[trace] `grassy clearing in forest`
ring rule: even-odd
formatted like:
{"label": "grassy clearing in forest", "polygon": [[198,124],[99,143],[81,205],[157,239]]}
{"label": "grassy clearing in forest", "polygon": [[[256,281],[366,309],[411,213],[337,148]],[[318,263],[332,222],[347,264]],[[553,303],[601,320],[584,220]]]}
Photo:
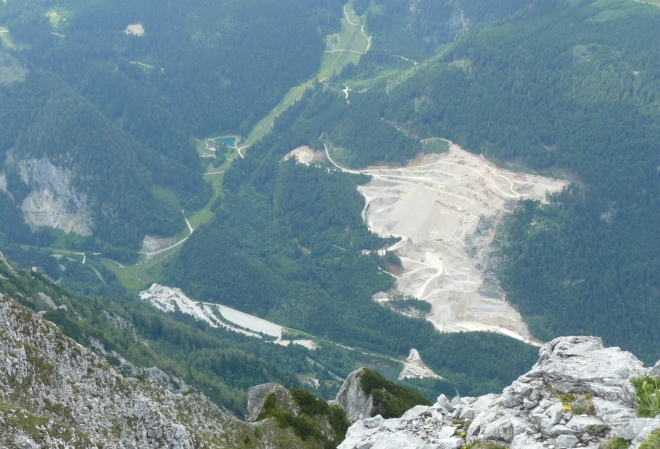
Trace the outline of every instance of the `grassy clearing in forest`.
{"label": "grassy clearing in forest", "polygon": [[450,146],[450,142],[444,139],[438,138],[434,138],[423,142],[423,150],[425,154],[440,154],[448,151]]}
{"label": "grassy clearing in forest", "polygon": [[340,72],[343,67],[351,62],[355,64],[359,63],[361,55],[365,53],[369,46],[369,41],[362,33],[361,27],[364,23],[364,17],[360,20],[353,11],[352,0],[345,7],[346,14],[356,25],[350,24],[345,15],[341,20],[341,28],[338,35],[333,35],[334,39],[338,41],[337,48],[328,49],[323,55],[320,68],[316,75],[307,81],[293,88],[287,93],[279,104],[255,125],[245,143],[247,145],[253,144],[265,136],[272,128],[275,118],[294,103],[299,100],[307,89],[313,86],[315,81],[323,81]]}

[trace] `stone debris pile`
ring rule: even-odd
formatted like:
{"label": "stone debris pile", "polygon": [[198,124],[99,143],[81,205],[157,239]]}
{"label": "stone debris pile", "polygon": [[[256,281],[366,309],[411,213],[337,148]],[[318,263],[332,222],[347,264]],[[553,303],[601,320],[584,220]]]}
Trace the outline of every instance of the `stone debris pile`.
{"label": "stone debris pile", "polygon": [[487,441],[511,449],[534,449],[599,448],[616,436],[632,442],[630,448],[635,449],[655,429],[660,428],[660,418],[637,418],[637,395],[630,379],[660,373],[660,362],[652,369],[644,368],[643,364],[631,354],[616,348],[604,348],[601,339],[593,337],[560,337],[541,347],[538,361],[530,371],[517,379],[499,395],[491,394],[479,397],[456,397],[450,401],[442,394],[431,407],[418,406],[408,411],[400,418],[386,420],[379,416],[359,420],[352,425],[339,449],[458,449],[478,441]]}

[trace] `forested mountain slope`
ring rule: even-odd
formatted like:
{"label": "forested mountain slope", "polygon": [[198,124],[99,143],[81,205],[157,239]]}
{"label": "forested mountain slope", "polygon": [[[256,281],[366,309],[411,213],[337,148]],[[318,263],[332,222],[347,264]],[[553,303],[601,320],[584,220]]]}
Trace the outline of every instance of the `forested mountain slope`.
{"label": "forested mountain slope", "polygon": [[[54,72],[74,85],[97,80],[98,70],[117,71],[122,84],[130,86],[132,81],[147,88],[167,109],[201,136],[220,131],[245,131],[279,101],[288,89],[317,70],[324,45],[324,35],[338,28],[343,3],[335,0],[309,4],[303,1],[226,0],[221,2],[188,0],[164,5],[156,1],[61,0],[55,1],[8,2],[1,7],[2,19],[16,40],[31,46],[26,55],[33,64]],[[100,104],[120,102],[121,85],[101,83],[86,89],[93,89]],[[126,30],[129,25],[140,25],[135,33]]]}
{"label": "forested mountain slope", "polygon": [[[120,249],[138,250],[145,235],[168,237],[186,228],[180,209],[197,210],[210,199],[210,190],[199,174],[200,165],[193,138],[226,131],[247,133],[253,124],[279,102],[288,89],[317,71],[323,51],[325,35],[338,27],[342,4],[335,0],[308,6],[305,2],[227,1],[223,2],[191,1],[164,6],[159,2],[123,2],[64,0],[58,1],[5,2],[0,5],[3,44],[13,55],[3,63],[7,68],[6,85],[0,88],[0,162],[5,162],[0,189],[9,191],[9,200],[3,200],[6,217],[25,217],[33,230],[43,225],[88,238],[67,244],[80,249],[99,251],[115,259],[128,260],[130,254]],[[3,231],[22,243],[35,243],[35,238],[24,228],[17,232],[3,222]],[[56,192],[53,198],[42,191]],[[24,83],[25,69],[30,71]],[[50,244],[42,238],[39,244]]]}
{"label": "forested mountain slope", "polygon": [[374,34],[376,44],[374,53],[366,58],[366,66],[371,58],[375,59],[403,57],[416,61],[423,60],[434,54],[438,48],[452,43],[459,38],[508,17],[532,1],[527,0],[396,0],[355,0],[354,7],[358,16],[368,11],[367,24],[369,31]]}
{"label": "forested mountain slope", "polygon": [[[53,75],[30,74],[24,84],[13,85],[2,93],[2,128],[4,171],[7,182],[6,189],[13,199],[14,207],[20,207],[33,227],[41,225],[55,227],[83,236],[94,236],[115,246],[134,248],[138,247],[145,233],[156,235],[171,235],[185,226],[180,210],[156,199],[152,191],[157,187],[179,192],[185,199],[206,188],[193,167],[181,166],[178,162],[138,142],[111,122],[90,103]],[[56,197],[51,200],[55,206],[47,207],[49,189],[58,195],[71,198],[70,202],[59,205]],[[19,242],[29,243],[28,234],[19,236]],[[50,212],[56,217],[50,220],[42,216]],[[4,231],[14,232],[5,225]],[[67,218],[58,221],[60,214]]]}
{"label": "forested mountain slope", "polygon": [[521,309],[534,333],[544,340],[558,335],[591,333],[602,336],[606,342],[634,351],[648,362],[658,357],[660,302],[658,291],[660,275],[657,250],[660,244],[657,228],[660,193],[658,140],[660,131],[658,47],[660,8],[623,0],[599,1],[550,1],[534,2],[507,21],[467,37],[411,73],[407,80],[390,89],[391,99],[384,116],[416,134],[446,137],[473,151],[512,165],[523,164],[538,170],[554,170],[577,182],[564,193],[555,197],[549,206],[527,203],[514,216],[502,234],[502,248],[508,261],[501,269],[501,278],[509,299]]}

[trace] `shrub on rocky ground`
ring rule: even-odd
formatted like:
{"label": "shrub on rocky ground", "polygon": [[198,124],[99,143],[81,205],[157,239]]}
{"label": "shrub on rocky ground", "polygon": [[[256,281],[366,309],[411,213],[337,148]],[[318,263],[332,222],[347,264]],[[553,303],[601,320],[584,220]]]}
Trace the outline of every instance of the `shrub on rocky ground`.
{"label": "shrub on rocky ground", "polygon": [[486,442],[474,442],[468,446],[464,446],[463,449],[508,449],[508,447],[495,444],[496,443]]}
{"label": "shrub on rocky ground", "polygon": [[660,449],[660,428],[652,432],[642,443],[638,449]]}
{"label": "shrub on rocky ground", "polygon": [[652,376],[645,375],[644,377],[632,379],[632,383],[636,388],[638,407],[638,416],[652,418],[660,414],[660,381],[658,380],[658,376]]}
{"label": "shrub on rocky ground", "polygon": [[417,405],[422,405],[431,406],[430,401],[422,395],[404,387],[398,385],[372,370],[365,368],[360,380],[362,389],[367,396],[372,395],[374,408],[372,415],[380,414],[384,418],[397,418],[401,416],[408,410]]}
{"label": "shrub on rocky ground", "polygon": [[628,449],[631,443],[623,438],[617,437],[604,444],[603,449]]}
{"label": "shrub on rocky ground", "polygon": [[595,414],[592,395],[588,394],[576,394],[570,391],[569,393],[561,394],[559,398],[563,405],[563,412],[572,412],[578,415],[584,414],[591,415]]}

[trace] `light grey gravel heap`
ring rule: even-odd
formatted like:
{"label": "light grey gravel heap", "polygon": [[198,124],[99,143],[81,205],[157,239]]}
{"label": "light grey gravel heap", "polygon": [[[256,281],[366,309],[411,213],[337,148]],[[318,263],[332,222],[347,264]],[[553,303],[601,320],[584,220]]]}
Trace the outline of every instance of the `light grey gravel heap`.
{"label": "light grey gravel heap", "polygon": [[[601,340],[593,337],[562,337],[544,345],[539,351],[539,359],[530,371],[516,380],[499,395],[488,395],[477,398],[457,397],[450,401],[442,394],[431,407],[417,406],[398,419],[383,419],[379,417],[359,420],[352,425],[339,449],[455,449],[476,441],[489,441],[512,449],[597,448],[616,435],[631,441],[634,449],[655,429],[660,427],[660,416],[653,419],[636,418],[637,410],[635,390],[629,379],[652,372],[631,354],[616,348],[604,348]],[[652,370],[660,370],[659,364]]]}

